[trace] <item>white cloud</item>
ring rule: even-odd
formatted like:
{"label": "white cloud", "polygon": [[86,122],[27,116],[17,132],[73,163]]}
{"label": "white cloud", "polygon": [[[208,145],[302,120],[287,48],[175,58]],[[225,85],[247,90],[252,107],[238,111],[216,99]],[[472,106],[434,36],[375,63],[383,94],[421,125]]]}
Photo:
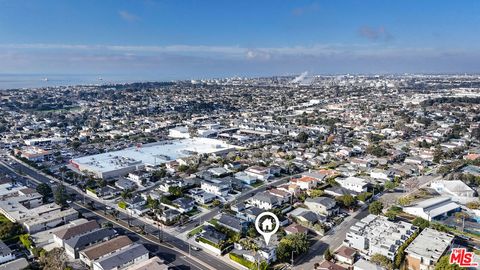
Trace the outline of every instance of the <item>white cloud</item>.
{"label": "white cloud", "polygon": [[139,18],[138,16],[127,11],[122,10],[124,11],[118,11],[119,16],[124,20],[130,22],[134,22],[139,20]]}
{"label": "white cloud", "polygon": [[448,50],[440,50],[436,48],[411,48],[387,47],[382,44],[371,44],[367,45],[357,44],[350,45],[336,44],[319,44],[311,46],[271,47],[267,47],[249,48],[237,46],[216,46],[194,45],[143,46],[131,45],[97,45],[75,44],[41,44],[0,44],[0,48],[12,51],[44,50],[53,51],[92,51],[98,53],[112,53],[153,54],[166,54],[189,55],[228,58],[237,58],[267,60],[280,57],[311,56],[346,56],[350,57],[363,56],[367,56],[418,55],[443,55],[447,53],[462,53],[467,51],[462,49]]}
{"label": "white cloud", "polygon": [[319,44],[311,46],[269,47],[217,46],[195,45],[179,45],[157,46],[66,44],[0,44],[0,72],[44,72],[45,70],[57,72],[88,72],[92,71],[105,72],[135,71],[139,73],[154,72],[174,74],[180,77],[191,76],[218,76],[232,74],[252,75],[281,74],[310,70],[314,73],[329,72],[427,72],[442,71],[469,72],[480,71],[480,53],[474,50],[466,49],[412,48],[402,48],[391,46],[386,46],[385,42],[372,42],[367,45],[363,44]]}

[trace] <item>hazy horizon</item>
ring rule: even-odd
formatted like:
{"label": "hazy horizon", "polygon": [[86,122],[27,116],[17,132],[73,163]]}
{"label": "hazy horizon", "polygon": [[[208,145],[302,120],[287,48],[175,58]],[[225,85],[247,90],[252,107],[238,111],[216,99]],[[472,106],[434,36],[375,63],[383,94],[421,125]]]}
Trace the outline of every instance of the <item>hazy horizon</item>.
{"label": "hazy horizon", "polygon": [[287,1],[186,1],[68,1],[0,1],[0,73],[43,74],[63,73],[80,74],[124,74],[138,80],[154,77],[172,79],[238,76],[254,77],[287,74],[297,74],[307,70],[313,74],[346,73],[480,73],[480,33],[478,12],[480,5],[479,1],[398,1],[317,1],[313,0]]}

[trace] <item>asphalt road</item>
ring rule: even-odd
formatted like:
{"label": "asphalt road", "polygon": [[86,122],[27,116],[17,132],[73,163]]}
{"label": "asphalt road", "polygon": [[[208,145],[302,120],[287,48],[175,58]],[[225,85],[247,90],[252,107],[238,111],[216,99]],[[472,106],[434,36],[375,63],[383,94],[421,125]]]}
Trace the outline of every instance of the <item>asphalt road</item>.
{"label": "asphalt road", "polygon": [[309,270],[314,268],[313,264],[317,262],[320,263],[323,259],[323,255],[325,251],[329,248],[332,252],[342,245],[347,233],[351,226],[369,214],[368,207],[366,207],[354,215],[349,217],[340,224],[328,232],[325,236],[318,240],[310,247],[308,252],[298,257],[294,263],[295,266],[294,269],[303,270]]}
{"label": "asphalt road", "polygon": [[[239,202],[243,202],[252,196],[252,194],[266,190],[268,186],[276,185],[285,183],[289,181],[292,176],[286,176],[274,181],[265,184],[259,187],[248,191],[236,198],[231,204],[235,204]],[[215,216],[221,211],[219,207],[214,208],[208,213],[199,217],[195,218],[190,222],[183,227],[177,229],[176,231],[180,233],[193,230],[197,224],[201,224],[201,221],[207,221],[211,219]]]}
{"label": "asphalt road", "polygon": [[[169,234],[168,233],[140,220],[135,218],[134,219],[123,213],[119,213],[119,219],[122,220],[129,221],[132,226],[140,227],[144,227],[147,235],[158,237],[160,233],[162,240],[172,246],[174,248],[170,248],[149,242],[148,247],[153,250],[152,246],[156,246],[160,250],[153,254],[159,254],[159,257],[170,262],[178,268],[181,269],[207,269],[201,264],[197,262],[193,259],[189,259],[190,263],[188,263],[181,259],[184,254],[174,249],[175,248],[182,251],[187,254],[189,253],[189,244],[186,242]],[[233,270],[237,269],[232,266],[210,254],[203,251],[191,251],[191,256],[210,266],[211,269]],[[16,161],[11,159],[12,165],[8,164],[8,166],[15,170],[27,175],[39,182],[46,183],[50,185],[56,185],[56,183],[51,183],[52,180],[44,175]],[[98,201],[94,201],[91,197],[87,197],[86,200],[94,202],[94,208],[106,212],[107,206]],[[83,200],[84,195],[66,185],[65,186],[68,192],[75,195],[75,200]],[[5,169],[5,165],[0,164],[4,170]],[[133,233],[138,238],[139,234]],[[95,218],[101,218],[97,214]]]}
{"label": "asphalt road", "polygon": [[[122,235],[126,235],[133,241],[142,244],[149,250],[151,254],[155,255],[164,260],[165,263],[169,265],[173,269],[185,270],[202,269],[207,269],[188,261],[183,255],[173,252],[169,249],[159,245],[153,243],[141,237],[137,234],[130,231],[120,226],[116,225],[115,224],[114,228],[118,233]],[[96,220],[100,224],[110,221],[90,210],[75,205],[74,208],[79,212],[86,218],[90,220]]]}

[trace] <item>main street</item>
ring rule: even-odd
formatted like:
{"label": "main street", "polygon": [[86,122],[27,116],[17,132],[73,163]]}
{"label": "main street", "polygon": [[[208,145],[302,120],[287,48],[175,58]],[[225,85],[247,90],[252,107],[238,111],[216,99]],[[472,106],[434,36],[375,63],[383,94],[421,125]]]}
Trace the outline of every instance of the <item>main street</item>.
{"label": "main street", "polygon": [[[143,228],[146,235],[153,236],[158,240],[159,234],[162,239],[162,243],[157,243],[159,257],[167,261],[170,261],[175,258],[172,264],[188,268],[183,269],[226,269],[224,270],[237,269],[232,266],[215,257],[215,256],[203,251],[191,251],[188,243],[152,225],[135,218],[130,217],[126,214],[119,212],[118,220],[127,220],[132,227]],[[2,166],[11,171],[20,172],[33,181],[40,183],[45,183],[51,185],[53,181],[55,184],[60,182],[60,180],[47,176],[10,157],[9,164],[3,163]],[[88,200],[93,202],[94,209],[106,212],[109,207],[105,205],[102,201],[88,196]],[[65,186],[68,192],[75,195],[77,201],[84,197],[84,193],[66,183]],[[135,232],[132,228],[131,232],[141,238],[143,235]],[[92,212],[99,218],[105,219],[105,216],[98,217],[100,215],[96,212]],[[181,259],[182,258],[189,257],[189,263]],[[75,208],[78,209],[78,203]],[[17,173],[20,177],[21,175]]]}

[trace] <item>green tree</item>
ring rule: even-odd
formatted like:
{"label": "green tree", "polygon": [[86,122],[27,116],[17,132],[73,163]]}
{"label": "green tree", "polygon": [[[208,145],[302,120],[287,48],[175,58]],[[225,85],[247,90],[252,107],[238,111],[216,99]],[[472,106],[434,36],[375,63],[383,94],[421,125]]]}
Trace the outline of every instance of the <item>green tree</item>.
{"label": "green tree", "polygon": [[343,205],[348,208],[352,207],[355,203],[355,199],[352,195],[348,194],[344,195],[339,197],[340,203],[341,201]]}
{"label": "green tree", "polygon": [[373,144],[371,145],[369,145],[366,150],[367,153],[373,155],[377,157],[382,157],[387,155],[388,154],[387,152],[382,146]]}
{"label": "green tree", "polygon": [[150,209],[154,210],[159,208],[160,204],[160,202],[158,200],[150,198],[152,197],[150,196],[148,196],[147,199],[147,204]]}
{"label": "green tree", "polygon": [[176,197],[177,197],[181,196],[183,192],[181,187],[175,186],[170,186],[168,190],[170,194]]}
{"label": "green tree", "polygon": [[385,215],[389,220],[394,221],[396,219],[397,215],[397,214],[389,210],[385,213]]}
{"label": "green tree", "polygon": [[396,185],[394,182],[390,181],[386,181],[384,186],[385,190],[391,190],[395,189]]}
{"label": "green tree", "polygon": [[64,185],[62,184],[55,189],[54,196],[55,203],[56,203],[61,206],[66,206],[67,204],[67,202],[66,202],[69,198],[68,194]]}
{"label": "green tree", "polygon": [[369,212],[370,214],[379,215],[382,213],[383,207],[384,207],[382,202],[378,201],[373,201],[369,206]]}
{"label": "green tree", "polygon": [[298,142],[305,143],[308,141],[308,137],[309,137],[307,133],[303,131],[301,131],[297,136],[296,138]]}
{"label": "green tree", "polygon": [[397,206],[391,206],[387,211],[385,214],[386,217],[391,220],[395,220],[398,214],[402,212],[402,208]]}
{"label": "green tree", "polygon": [[304,253],[308,251],[310,245],[307,236],[304,234],[295,233],[297,234],[292,234],[288,235],[281,240],[277,248],[277,256],[280,261],[289,261],[291,257],[292,252],[298,256],[299,255]]}
{"label": "green tree", "polygon": [[411,196],[407,195],[405,196],[401,196],[403,197],[398,198],[398,203],[403,206],[406,206],[411,204],[413,200],[413,198]]}
{"label": "green tree", "polygon": [[324,254],[324,259],[328,261],[332,260],[333,259],[333,255],[330,249],[331,248],[327,248],[327,249]]}
{"label": "green tree", "polygon": [[212,203],[212,206],[216,207],[221,205],[221,202],[219,200],[215,199]]}
{"label": "green tree", "polygon": [[440,163],[441,159],[445,158],[444,157],[444,153],[441,148],[440,146],[437,146],[434,151],[433,156],[433,162],[436,163]]}
{"label": "green tree", "polygon": [[466,206],[471,209],[480,209],[480,202],[478,201],[474,201],[466,203]]}
{"label": "green tree", "polygon": [[412,223],[413,225],[418,227],[422,230],[430,226],[430,222],[429,221],[424,219],[420,217],[416,217],[413,221]]}
{"label": "green tree", "polygon": [[456,264],[451,264],[449,263],[449,259],[450,255],[445,255],[444,257],[443,255],[435,265],[435,270],[460,270],[464,268],[462,268]]}
{"label": "green tree", "polygon": [[179,172],[187,172],[185,171],[189,170],[189,166],[187,165],[186,165],[183,164],[179,166],[178,169]]}
{"label": "green tree", "polygon": [[368,192],[367,192],[363,192],[357,195],[357,199],[363,202],[366,202],[370,197],[371,199],[372,193]]}
{"label": "green tree", "polygon": [[324,191],[319,189],[314,189],[310,191],[310,197],[312,197],[313,198],[322,196],[324,193]]}
{"label": "green tree", "polygon": [[0,238],[1,240],[5,240],[11,238],[15,236],[23,233],[23,228],[17,223],[13,223],[9,221],[1,224],[0,229]]}
{"label": "green tree", "polygon": [[247,231],[247,236],[252,237],[250,238],[255,238],[258,234],[256,229],[254,227],[250,227]]}
{"label": "green tree", "polygon": [[166,177],[167,173],[165,169],[164,168],[160,168],[159,170],[154,171],[151,178],[152,182],[156,182],[165,177]]}
{"label": "green tree", "polygon": [[42,199],[43,203],[47,203],[49,200],[49,199],[53,197],[53,192],[50,186],[44,183],[42,183],[37,186],[36,191],[43,196]]}
{"label": "green tree", "polygon": [[391,261],[390,260],[390,259],[383,255],[376,253],[371,256],[370,261],[387,269],[393,269],[393,266]]}
{"label": "green tree", "polygon": [[458,222],[462,221],[464,219],[468,219],[469,217],[469,215],[467,213],[463,212],[457,212],[456,214],[455,212],[455,217],[457,221]]}
{"label": "green tree", "polygon": [[120,193],[122,194],[120,194],[123,199],[131,198],[133,195],[131,190],[127,189],[124,190]]}

